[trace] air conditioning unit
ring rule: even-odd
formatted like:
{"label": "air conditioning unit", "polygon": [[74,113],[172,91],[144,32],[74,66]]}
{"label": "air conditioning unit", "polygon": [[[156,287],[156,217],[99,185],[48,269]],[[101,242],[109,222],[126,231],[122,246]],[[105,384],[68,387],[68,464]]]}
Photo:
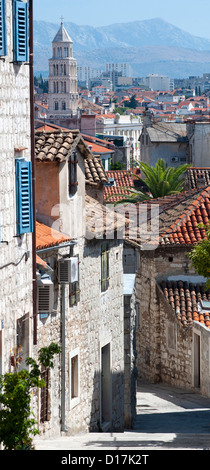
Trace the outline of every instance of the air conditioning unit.
{"label": "air conditioning unit", "polygon": [[173,156],[175,157],[171,157],[171,162],[174,163],[178,162],[179,161],[179,157]]}
{"label": "air conditioning unit", "polygon": [[54,287],[53,283],[50,278],[46,276],[38,280],[37,285],[37,307],[38,313],[52,313],[53,309],[54,299]]}
{"label": "air conditioning unit", "polygon": [[78,274],[78,257],[71,257],[69,258],[63,258],[58,261],[58,281],[60,284],[67,283],[72,283],[77,282],[79,277]]}

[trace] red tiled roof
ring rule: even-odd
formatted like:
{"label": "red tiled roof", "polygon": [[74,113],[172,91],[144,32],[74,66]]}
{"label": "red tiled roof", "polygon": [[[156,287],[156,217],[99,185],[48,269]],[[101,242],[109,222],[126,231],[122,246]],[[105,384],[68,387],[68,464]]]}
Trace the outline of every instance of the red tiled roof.
{"label": "red tiled roof", "polygon": [[62,233],[37,221],[36,222],[36,249],[38,250],[43,249],[49,247],[56,246],[62,243],[67,242],[71,240],[69,236]]}
{"label": "red tiled roof", "polygon": [[[116,202],[120,200],[125,196],[131,194],[130,190],[129,192],[129,187],[134,187],[134,183],[133,178],[131,171],[123,170],[109,170],[111,171],[106,171],[106,174],[108,178],[113,178],[115,181],[116,186],[105,186],[104,189],[104,196],[105,202],[109,202],[111,203]],[[123,196],[118,196],[118,194],[123,194]],[[109,197],[112,196],[114,197]]]}
{"label": "red tiled roof", "polygon": [[[134,227],[134,232],[130,231],[128,235],[127,235],[129,239],[133,239],[136,243],[141,245],[141,234],[143,234],[145,229],[145,238],[147,235],[147,226],[136,227],[136,213],[140,214],[144,209],[145,203],[147,206],[147,211],[149,216],[152,206],[154,205],[158,206],[159,216],[158,215],[159,229],[159,235],[150,243],[150,236],[147,242],[159,247],[176,245],[177,246],[189,246],[189,247],[207,237],[205,228],[199,228],[198,224],[202,223],[206,225],[210,219],[210,187],[208,187],[203,190],[197,189],[155,199],[146,200],[129,206],[129,218],[135,222]],[[121,212],[121,207],[119,206],[117,211]]]}
{"label": "red tiled roof", "polygon": [[91,152],[99,154],[108,153],[112,152],[113,154],[114,150],[112,150],[104,146],[100,145],[97,144],[93,142],[89,142],[85,140],[85,142],[87,146],[91,146],[92,148],[91,147]]}
{"label": "red tiled roof", "polygon": [[[206,187],[203,191],[196,192],[194,198],[190,198],[186,203],[186,207],[184,211],[180,213],[179,217],[174,221],[166,231],[161,234],[160,239],[160,244],[166,245],[170,244],[187,245],[192,245],[206,238],[206,232],[205,228],[199,228],[197,225],[201,223],[205,225],[209,223],[210,217],[210,187]],[[181,209],[183,203],[180,208]]]}
{"label": "red tiled roof", "polygon": [[48,265],[47,265],[46,261],[42,260],[37,254],[36,256],[36,264],[40,266],[45,269],[47,269]]}
{"label": "red tiled roof", "polygon": [[85,142],[82,136],[78,130],[72,130],[67,132],[59,130],[51,132],[36,131],[35,136],[35,157],[37,161],[53,162],[54,161],[63,162],[67,160],[75,148],[78,148],[84,158],[85,174],[86,180],[90,183],[96,183],[103,184],[107,182],[105,171],[99,156],[92,154],[88,146]]}
{"label": "red tiled roof", "polygon": [[210,184],[210,167],[205,167],[207,168],[201,167],[191,167],[193,168],[188,168],[186,174],[186,186],[188,186],[190,190],[191,189],[197,188],[201,185],[205,186],[209,186]]}
{"label": "red tiled roof", "polygon": [[205,286],[202,284],[197,284],[195,285],[192,283],[180,281],[160,281],[160,286],[165,296],[172,308],[178,320],[186,327],[193,324],[193,320],[198,321],[210,329],[210,312],[200,312],[198,306],[199,300],[205,300],[210,301],[210,291],[205,291]]}

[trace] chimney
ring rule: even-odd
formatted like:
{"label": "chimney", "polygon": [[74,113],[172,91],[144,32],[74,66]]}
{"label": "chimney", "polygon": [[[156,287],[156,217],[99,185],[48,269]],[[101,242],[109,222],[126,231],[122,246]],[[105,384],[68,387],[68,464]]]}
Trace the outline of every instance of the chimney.
{"label": "chimney", "polygon": [[196,184],[197,182],[197,188],[202,188],[206,186],[207,184],[206,182],[204,173],[198,173],[197,176],[196,181],[197,179]]}
{"label": "chimney", "polygon": [[146,108],[143,114],[143,126],[146,127],[150,127],[151,125],[151,112]]}

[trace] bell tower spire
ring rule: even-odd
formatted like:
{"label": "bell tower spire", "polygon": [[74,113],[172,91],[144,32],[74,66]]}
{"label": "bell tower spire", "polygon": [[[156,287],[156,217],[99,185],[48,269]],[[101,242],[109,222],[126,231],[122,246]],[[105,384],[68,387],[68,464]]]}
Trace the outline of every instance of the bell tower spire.
{"label": "bell tower spire", "polygon": [[77,114],[78,103],[77,80],[77,61],[73,57],[73,42],[66,30],[63,23],[63,18],[61,15],[61,24],[59,29],[52,42],[52,57],[49,61],[49,82],[48,105],[48,118],[54,120],[65,117],[71,117]]}

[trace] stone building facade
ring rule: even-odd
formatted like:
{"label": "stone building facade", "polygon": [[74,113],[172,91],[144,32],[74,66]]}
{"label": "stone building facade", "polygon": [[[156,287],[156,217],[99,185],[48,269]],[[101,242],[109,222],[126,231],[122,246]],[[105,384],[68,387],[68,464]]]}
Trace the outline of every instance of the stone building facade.
{"label": "stone building facade", "polygon": [[178,166],[189,162],[189,142],[188,140],[186,124],[164,122],[152,123],[146,117],[140,138],[140,158],[142,162],[146,162],[150,165],[155,166],[159,158],[162,158],[168,166],[177,168]]}
{"label": "stone building facade", "polygon": [[[14,370],[11,364],[11,357],[14,353],[15,348],[20,345],[23,347],[22,355],[23,359],[31,353],[32,345],[32,326],[33,309],[32,286],[32,261],[33,257],[32,248],[32,211],[31,160],[29,67],[24,64],[28,61],[28,39],[27,28],[29,20],[28,4],[24,2],[11,2],[2,0],[0,4],[0,22],[1,26],[0,37],[0,101],[1,105],[0,122],[0,374]],[[22,46],[22,55],[20,54],[19,45],[21,33],[21,27],[26,33]],[[18,24],[18,19],[20,15],[25,19],[22,25]],[[24,177],[25,182],[26,198],[24,202],[23,185]],[[23,202],[25,206],[25,223],[23,223]]]}
{"label": "stone building facade", "polygon": [[[141,265],[140,274],[136,281],[137,287],[137,295],[140,305],[140,318],[136,341],[137,347],[137,364],[139,377],[144,378],[153,382],[165,382],[175,386],[187,388],[192,388],[192,332],[190,328],[186,328],[177,318],[172,308],[168,303],[158,283],[158,279],[166,278],[164,269],[169,269],[168,274],[176,276],[176,270],[167,259],[171,256],[172,250],[166,250],[162,253],[155,252],[147,253],[141,253]],[[178,260],[179,268],[179,278],[184,272],[184,265],[186,258],[186,252],[176,250],[176,256]]]}
{"label": "stone building facade", "polygon": [[[202,395],[210,396],[209,389],[209,345],[210,331],[209,302],[210,296],[205,286],[206,280],[197,274],[192,267],[188,254],[194,244],[205,237],[205,231],[197,225],[202,222],[206,223],[210,216],[209,194],[210,188],[205,188],[192,191],[187,191],[181,194],[163,198],[152,202],[159,205],[159,214],[160,232],[158,238],[158,244],[145,250],[141,247],[140,238],[132,242],[139,246],[140,260],[140,269],[136,276],[136,298],[139,303],[139,319],[136,331],[136,344],[138,377],[154,382],[163,382],[192,391],[199,391]],[[204,300],[207,304],[203,305]]]}
{"label": "stone building facade", "polygon": [[[64,345],[62,349],[64,357],[57,358],[57,364],[51,375],[51,386],[48,394],[53,397],[53,406],[45,416],[40,425],[41,432],[50,435],[64,431],[70,434],[82,431],[92,431],[123,430],[124,424],[124,316],[123,293],[123,242],[118,238],[112,212],[95,199],[89,195],[91,184],[95,190],[107,179],[100,160],[93,156],[79,134],[72,131],[65,133],[59,132],[44,134],[36,133],[37,185],[37,223],[41,231],[49,229],[54,238],[54,242],[43,233],[43,247],[37,243],[37,254],[41,259],[47,271],[51,268],[52,272],[48,272],[55,292],[53,312],[47,312],[43,321],[38,312],[38,348],[52,340]],[[62,258],[68,262],[68,258],[77,258],[79,276],[76,284],[69,281],[64,284],[59,277],[59,264]],[[76,189],[72,195],[68,194],[72,160],[77,167]],[[60,242],[60,236],[67,237],[65,247]],[[37,266],[44,282],[42,266]],[[76,225],[71,229],[73,220]],[[43,402],[42,395],[39,402]]]}

